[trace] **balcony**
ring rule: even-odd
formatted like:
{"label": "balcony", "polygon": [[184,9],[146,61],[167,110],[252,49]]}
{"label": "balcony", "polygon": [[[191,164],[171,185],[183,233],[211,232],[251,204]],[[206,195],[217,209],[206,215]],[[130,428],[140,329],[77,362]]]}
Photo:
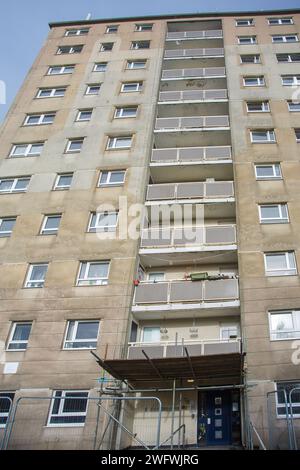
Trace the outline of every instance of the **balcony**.
{"label": "balcony", "polygon": [[148,185],[146,197],[147,201],[176,200],[185,199],[209,199],[230,198],[234,197],[234,187],[232,181],[215,181],[211,182],[199,182],[177,183],[156,184]]}
{"label": "balcony", "polygon": [[180,344],[180,342],[171,341],[155,343],[145,343],[141,342],[129,343],[127,359],[144,359],[145,357],[143,351],[152,359],[179,357],[187,357],[186,349],[190,357],[197,356],[204,356],[222,354],[241,353],[241,338],[236,338],[234,339],[222,340],[218,339],[196,340],[183,340]]}
{"label": "balcony", "polygon": [[177,102],[184,102],[188,103],[198,101],[219,101],[223,102],[228,100],[227,89],[220,89],[212,90],[208,90],[188,90],[178,91],[164,91],[159,93],[159,102],[164,102],[162,103],[168,102],[172,103]]}
{"label": "balcony", "polygon": [[218,279],[216,280],[195,281],[183,280],[178,280],[159,282],[155,283],[143,282],[136,286],[133,305],[132,312],[137,319],[158,319],[170,317],[171,318],[186,318],[187,311],[191,311],[194,317],[202,317],[231,316],[239,314],[239,304],[238,279]]}
{"label": "balcony", "polygon": [[188,49],[169,49],[165,50],[164,59],[172,59],[193,58],[205,58],[224,57],[224,48],[190,48]]}
{"label": "balcony", "polygon": [[229,116],[218,116],[214,115],[212,116],[199,116],[179,117],[157,118],[155,126],[155,132],[166,132],[190,131],[207,130],[219,128],[229,128]]}
{"label": "balcony", "polygon": [[197,147],[175,148],[168,148],[154,149],[152,153],[151,162],[154,163],[176,163],[199,162],[213,162],[228,161],[232,162],[231,150],[231,146],[209,146],[207,147]]}
{"label": "balcony", "polygon": [[166,39],[169,40],[174,40],[191,39],[212,38],[223,38],[223,34],[222,30],[218,29],[219,30],[207,30],[191,31],[169,32],[168,31]]}
{"label": "balcony", "polygon": [[175,69],[171,69],[163,70],[162,75],[162,80],[182,79],[199,78],[218,78],[216,77],[224,78],[226,74],[225,67],[210,67],[206,68],[191,68]]}

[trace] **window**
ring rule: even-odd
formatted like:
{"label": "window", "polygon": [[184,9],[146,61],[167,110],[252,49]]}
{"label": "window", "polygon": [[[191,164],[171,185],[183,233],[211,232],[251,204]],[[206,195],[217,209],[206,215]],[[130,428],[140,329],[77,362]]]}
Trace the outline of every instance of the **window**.
{"label": "window", "polygon": [[11,236],[16,220],[16,217],[9,217],[1,218],[0,216],[0,238],[9,237]]}
{"label": "window", "polygon": [[264,76],[250,76],[248,77],[243,77],[243,80],[244,86],[265,86],[265,81]]}
{"label": "window", "polygon": [[75,66],[76,65],[67,65],[65,66],[53,66],[49,67],[47,74],[48,75],[56,75],[67,74],[71,74],[74,72]]}
{"label": "window", "polygon": [[136,24],[135,27],[135,31],[139,32],[152,31],[153,27],[153,24],[151,23],[145,23],[143,24]]}
{"label": "window", "polygon": [[262,180],[275,179],[282,179],[281,169],[279,163],[274,163],[272,164],[259,164],[255,165],[256,178],[257,180],[262,179]]}
{"label": "window", "polygon": [[225,325],[220,327],[220,339],[223,340],[227,340],[234,339],[238,337],[239,337],[239,329],[238,325]]}
{"label": "window", "polygon": [[265,204],[259,206],[260,222],[265,224],[272,223],[288,223],[289,221],[287,204]]}
{"label": "window", "polygon": [[281,75],[282,85],[287,86],[296,86],[300,85],[300,75]]}
{"label": "window", "polygon": [[[291,401],[293,416],[299,418],[300,416],[300,382],[293,381],[295,382],[276,382],[276,389],[278,393],[276,394],[277,410],[277,416],[286,418],[286,407],[290,407],[289,403],[290,393],[293,389],[297,388],[297,390],[293,391],[291,395]],[[287,395],[283,394],[285,389],[286,394]]]}
{"label": "window", "polygon": [[299,100],[298,102],[290,101],[291,100],[287,101],[289,111],[294,112],[299,112],[300,110],[300,104]]}
{"label": "window", "polygon": [[82,49],[83,49],[83,45],[74,45],[72,46],[59,46],[57,50],[56,54],[60,55],[63,54],[74,54],[81,53]]}
{"label": "window", "polygon": [[150,41],[148,40],[146,41],[132,41],[131,45],[131,49],[136,49],[134,50],[141,49],[149,49],[150,47]]}
{"label": "window", "polygon": [[292,339],[300,337],[300,310],[288,310],[286,311],[274,311],[269,312],[270,338],[272,340],[285,340]]}
{"label": "window", "polygon": [[116,211],[112,212],[108,212],[92,213],[91,216],[89,225],[88,229],[88,232],[112,232],[116,231],[116,229],[118,218],[118,213],[119,212]]}
{"label": "window", "polygon": [[90,121],[90,120],[92,116],[92,109],[86,109],[84,110],[79,110],[77,115],[76,117],[76,121]]}
{"label": "window", "polygon": [[72,182],[73,174],[74,173],[67,173],[63,174],[59,174],[56,179],[54,186],[54,190],[68,190],[70,187]]}
{"label": "window", "polygon": [[8,350],[18,351],[27,349],[28,341],[31,330],[32,324],[32,322],[15,322],[17,323],[13,323],[12,329],[9,338],[7,349]]}
{"label": "window", "polygon": [[64,152],[69,153],[76,153],[81,151],[83,145],[84,139],[85,138],[79,138],[77,139],[69,139],[67,143],[66,151]]}
{"label": "window", "polygon": [[66,30],[65,35],[66,36],[80,36],[87,35],[89,32],[89,28],[85,28],[83,29],[70,29]]}
{"label": "window", "polygon": [[292,53],[290,54],[276,54],[277,60],[279,63],[284,62],[282,63],[287,63],[300,62],[300,53]]}
{"label": "window", "polygon": [[117,33],[118,31],[118,25],[109,25],[108,27],[107,25],[106,32],[108,34]]}
{"label": "window", "polygon": [[101,84],[92,84],[87,86],[85,94],[88,95],[98,95],[101,87]]}
{"label": "window", "polygon": [[40,88],[38,91],[36,98],[40,99],[43,98],[49,98],[60,97],[64,97],[66,89],[66,87],[62,87],[60,88]]}
{"label": "window", "polygon": [[104,42],[106,43],[102,43],[100,48],[100,52],[111,51],[113,48],[114,43],[112,42]]}
{"label": "window", "polygon": [[97,343],[99,327],[99,321],[77,321],[71,320],[73,321],[68,321],[66,334],[64,344],[64,349],[94,349],[97,347]]}
{"label": "window", "polygon": [[297,270],[296,266],[295,255],[293,251],[285,252],[266,253],[264,254],[265,260],[265,267],[266,275],[271,276],[293,275],[297,275]]}
{"label": "window", "polygon": [[45,216],[40,233],[40,234],[45,235],[54,235],[58,233],[58,231],[62,215],[60,214],[52,214],[54,215],[49,215]]}
{"label": "window", "polygon": [[121,92],[137,92],[141,91],[143,83],[144,82],[124,82],[126,83],[122,83],[121,90]]}
{"label": "window", "polygon": [[14,398],[15,394],[14,392],[7,392],[3,391],[1,392],[0,393],[0,428],[4,428],[6,425]]}
{"label": "window", "polygon": [[254,143],[272,143],[276,142],[274,130],[254,130],[250,131],[251,138],[251,142]]}
{"label": "window", "polygon": [[54,123],[55,113],[48,113],[46,114],[35,114],[27,115],[24,122],[24,126],[39,125],[45,125]]}
{"label": "window", "polygon": [[50,409],[47,426],[84,426],[87,412],[89,391],[54,391],[53,398],[50,407]]}
{"label": "window", "polygon": [[122,136],[118,137],[110,137],[108,138],[107,149],[127,149],[131,147],[132,143],[132,136]]}
{"label": "window", "polygon": [[273,35],[272,38],[272,42],[275,43],[279,43],[294,42],[298,42],[298,38],[297,34],[291,34],[287,35]]}
{"label": "window", "polygon": [[282,18],[268,18],[268,24],[271,25],[286,25],[293,24],[293,19],[290,17],[286,17]]}
{"label": "window", "polygon": [[148,273],[148,280],[151,282],[157,282],[164,281],[165,279],[165,273],[163,272],[150,272],[152,273]]}
{"label": "window", "polygon": [[40,288],[44,287],[45,279],[48,267],[48,264],[44,263],[42,264],[30,264],[29,267],[25,284],[25,288]]}
{"label": "window", "polygon": [[77,282],[77,286],[85,286],[104,285],[108,285],[109,261],[95,261],[87,262],[80,262],[80,268],[78,277]]}
{"label": "window", "polygon": [[8,178],[0,179],[0,193],[6,193],[25,192],[27,189],[28,185],[30,181],[30,177],[22,177],[18,178]]}
{"label": "window", "polygon": [[103,62],[99,63],[95,63],[94,66],[93,71],[96,72],[105,72],[107,69],[107,62]]}
{"label": "window", "polygon": [[240,60],[242,64],[244,63],[248,64],[252,63],[254,64],[261,63],[261,59],[259,54],[249,54],[245,55],[241,55],[240,57]]}
{"label": "window", "polygon": [[257,43],[256,38],[256,36],[239,36],[238,39],[238,44],[244,45],[251,44],[255,44]]}
{"label": "window", "polygon": [[237,19],[236,22],[236,26],[252,26],[254,25],[254,21],[251,17],[251,19]]}
{"label": "window", "polygon": [[117,186],[122,185],[124,184],[125,176],[125,170],[114,170],[112,171],[102,171],[99,178],[98,185],[99,187],[106,186]]}
{"label": "window", "polygon": [[139,60],[131,61],[133,60],[128,60],[126,66],[127,69],[142,69],[146,67],[146,60]]}
{"label": "window", "polygon": [[144,327],[143,330],[143,342],[152,342],[150,343],[160,342],[160,327]]}
{"label": "window", "polygon": [[33,142],[35,143],[25,144],[27,143],[21,144],[15,144],[12,149],[10,153],[10,157],[23,157],[36,156],[41,154],[44,146],[44,142]]}
{"label": "window", "polygon": [[269,112],[270,110],[268,101],[249,101],[245,104],[247,104],[247,111],[250,112]]}
{"label": "window", "polygon": [[137,106],[134,106],[130,107],[120,107],[116,108],[114,116],[116,118],[135,118],[137,114],[137,110],[138,108]]}
{"label": "window", "polygon": [[296,138],[296,142],[299,143],[300,143],[300,128],[298,129],[294,129]]}

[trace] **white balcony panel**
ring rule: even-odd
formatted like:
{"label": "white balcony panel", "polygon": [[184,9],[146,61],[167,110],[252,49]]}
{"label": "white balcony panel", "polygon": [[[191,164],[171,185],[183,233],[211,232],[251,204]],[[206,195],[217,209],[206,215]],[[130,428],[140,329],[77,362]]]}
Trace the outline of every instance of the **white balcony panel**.
{"label": "white balcony panel", "polygon": [[181,130],[186,129],[186,130],[203,128],[214,127],[229,127],[229,116],[191,116],[189,117],[163,118],[157,118],[156,121],[155,129],[160,131],[177,130]]}
{"label": "white balcony panel", "polygon": [[167,35],[167,40],[186,39],[217,38],[222,38],[223,34],[222,30],[202,30],[198,31],[190,31],[172,32],[168,32]]}
{"label": "white balcony panel", "polygon": [[221,197],[226,198],[234,196],[234,191],[233,182],[198,182],[178,183],[174,183],[150,185],[148,186],[147,197],[147,201],[151,201],[169,199],[183,199],[216,198]]}
{"label": "white balcony panel", "polygon": [[223,100],[227,100],[227,89],[217,89],[215,90],[193,90],[185,91],[187,90],[181,91],[166,91],[160,92],[159,97],[159,102],[194,101],[206,101]]}
{"label": "white balcony panel", "polygon": [[165,51],[165,58],[173,58],[194,57],[214,57],[223,56],[224,54],[224,49],[222,48],[193,48],[191,49],[169,49]]}
{"label": "white balcony panel", "polygon": [[190,78],[213,77],[224,77],[226,73],[225,71],[225,67],[209,67],[207,68],[196,68],[174,69],[167,69],[163,70],[162,75],[162,80],[168,79],[185,78]]}

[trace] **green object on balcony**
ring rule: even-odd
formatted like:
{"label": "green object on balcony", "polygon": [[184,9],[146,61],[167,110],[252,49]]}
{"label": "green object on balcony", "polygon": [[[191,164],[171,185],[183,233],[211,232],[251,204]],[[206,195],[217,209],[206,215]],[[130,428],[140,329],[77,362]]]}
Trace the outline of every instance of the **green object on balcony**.
{"label": "green object on balcony", "polygon": [[206,280],[208,278],[208,274],[207,272],[203,272],[201,273],[194,273],[190,275],[191,281],[197,281]]}

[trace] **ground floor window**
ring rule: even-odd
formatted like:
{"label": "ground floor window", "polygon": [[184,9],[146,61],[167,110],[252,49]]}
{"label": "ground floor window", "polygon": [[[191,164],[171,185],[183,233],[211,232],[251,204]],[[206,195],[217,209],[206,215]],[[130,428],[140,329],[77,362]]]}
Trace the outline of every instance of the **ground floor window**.
{"label": "ground floor window", "polygon": [[7,422],[7,421],[11,408],[14,397],[14,392],[0,392],[0,428],[4,428]]}
{"label": "ground floor window", "polygon": [[55,391],[53,395],[53,399],[51,403],[48,421],[48,426],[83,426],[85,422],[87,411],[89,391]]}
{"label": "ground floor window", "polygon": [[292,409],[294,417],[300,417],[300,381],[296,382],[276,382],[277,398],[277,413],[278,417],[286,417],[286,407],[285,402],[284,389],[286,392],[287,401],[289,404],[289,394],[293,389],[297,388],[298,390],[293,391],[291,395]]}

